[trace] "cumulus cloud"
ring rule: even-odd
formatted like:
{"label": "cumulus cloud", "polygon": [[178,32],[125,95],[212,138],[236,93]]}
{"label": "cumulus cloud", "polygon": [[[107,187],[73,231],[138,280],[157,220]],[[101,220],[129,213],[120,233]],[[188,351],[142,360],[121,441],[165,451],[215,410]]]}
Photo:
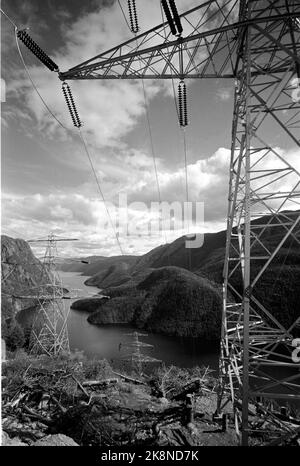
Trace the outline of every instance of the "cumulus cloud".
{"label": "cumulus cloud", "polygon": [[[98,147],[120,145],[125,134],[133,129],[137,121],[145,111],[143,92],[140,84],[130,81],[102,81],[94,81],[72,82],[72,87],[81,117],[83,120],[91,142]],[[80,15],[73,23],[69,22],[68,27],[61,30],[63,45],[52,56],[55,62],[59,64],[61,70],[66,70],[132,37],[121,13],[118,2],[106,5],[101,3],[94,11]],[[49,136],[62,137],[62,132],[57,123],[49,114],[32,87],[25,72],[15,70],[8,84],[8,95],[17,98],[19,105],[23,101],[32,118],[38,122],[38,128]],[[71,127],[70,120],[62,94],[60,84],[55,74],[48,72],[42,65],[29,66],[30,72],[41,93],[64,125]],[[141,0],[138,6],[141,31],[145,31],[162,21],[161,11],[157,3]],[[170,82],[156,81],[147,82],[147,93],[149,100],[163,90],[166,95],[173,96],[172,86]],[[177,5],[180,13],[197,5],[197,0],[183,0]],[[218,24],[222,18],[220,10],[211,11],[214,15],[211,23],[203,25],[203,30]],[[184,20],[184,34],[188,36],[193,30],[189,22]],[[23,9],[25,14],[29,8],[34,18],[37,12],[26,1]],[[158,36],[145,46],[163,42],[164,37]],[[199,13],[190,16],[190,22],[197,24],[199,17]],[[204,59],[207,53],[200,49],[198,52]],[[27,60],[27,51],[23,48],[24,54]],[[33,37],[36,31],[32,28]],[[224,1],[220,5],[228,3]]]}
{"label": "cumulus cloud", "polygon": [[[62,235],[70,235],[80,240],[72,249],[79,255],[86,255],[90,252],[94,254],[120,254],[114,230],[118,231],[123,250],[128,253],[142,253],[164,242],[166,238],[169,242],[186,233],[186,223],[177,223],[176,229],[163,218],[162,230],[158,223],[159,214],[150,203],[158,200],[153,197],[153,179],[145,169],[151,163],[145,155],[137,157],[141,164],[132,171],[130,181],[125,171],[122,178],[123,184],[122,193],[127,195],[126,204],[122,204],[119,197],[115,195],[115,190],[111,188],[111,201],[106,203],[115,228],[112,228],[105,206],[100,199],[73,193],[44,195],[38,194],[26,197],[4,196],[2,203],[3,224],[6,232],[14,237],[16,231],[27,233],[28,237],[36,237],[52,230]],[[189,201],[204,203],[204,224],[198,219],[190,218],[191,231],[199,232],[216,231],[225,228],[227,205],[230,153],[227,148],[219,148],[212,156],[188,165]],[[182,209],[179,213],[180,217],[184,210],[183,202],[185,198],[185,170],[181,168],[171,172],[161,164],[160,173],[161,199],[170,205],[176,201],[181,203]],[[260,161],[260,169],[267,173],[275,168],[281,169],[287,167],[287,163],[300,171],[300,152],[296,149],[285,151],[280,148],[274,148],[274,152],[262,152],[256,156]],[[296,172],[288,172],[284,178],[278,179],[271,172],[269,180],[273,180],[272,187],[273,191],[283,192],[295,186],[298,180]],[[265,184],[260,180],[252,180],[252,190],[260,188]],[[274,208],[278,207],[281,200],[277,199],[273,203]],[[284,208],[296,208],[290,201]],[[134,157],[138,155],[134,152],[127,157]],[[178,214],[170,212],[172,218]]]}
{"label": "cumulus cloud", "polygon": [[[168,242],[185,233],[184,229],[160,231],[154,229],[150,235],[149,224],[158,217],[149,210],[150,203],[158,199],[151,151],[137,149],[126,138],[137,126],[146,110],[141,82],[93,80],[87,81],[72,81],[71,85],[81,118],[84,122],[84,132],[95,163],[95,168],[109,206],[111,217],[117,224],[123,212],[118,205],[118,194],[128,195],[128,224],[137,227],[135,233],[128,236],[124,225],[119,228],[120,239],[126,253],[142,253],[164,242],[166,236]],[[107,255],[120,253],[105,207],[99,195],[95,195],[95,180],[90,175],[75,186],[66,183],[63,192],[54,186],[49,195],[37,187],[37,193],[25,196],[17,196],[12,192],[3,197],[2,210],[4,232],[13,236],[26,235],[27,239],[45,235],[52,231],[60,235],[78,238],[78,242],[66,247],[64,253],[77,255],[100,254]],[[12,59],[9,63],[10,78],[7,82],[7,102],[3,110],[7,127],[15,118],[21,130],[32,136],[37,129],[44,137],[43,148],[57,167],[62,164],[81,172],[87,172],[89,166],[80,153],[73,133],[63,130],[44,107],[19,63]],[[56,13],[69,25],[59,30],[63,41],[51,55],[60,66],[61,70],[65,70],[132,37],[125,23],[117,3],[94,2],[94,11],[83,12],[76,20],[63,10]],[[214,154],[191,155],[187,168],[189,199],[193,202],[203,202],[205,206],[205,223],[194,226],[204,231],[215,231],[225,227],[229,172],[230,150],[221,146]],[[71,129],[70,119],[61,90],[61,84],[55,75],[36,63],[23,47],[30,72],[42,95],[64,125]],[[185,171],[183,167],[174,167],[162,157],[156,157],[161,198],[165,202],[183,202],[186,198]],[[288,151],[277,147],[281,159],[270,153],[266,155],[257,153],[256,157],[263,157],[263,167],[266,171],[275,167],[283,168],[285,159],[299,169],[300,153],[294,149]],[[140,23],[142,32],[162,21],[159,3],[142,0],[138,2]],[[173,97],[172,81],[164,82],[146,80],[145,85],[148,99]],[[296,183],[292,174],[280,180],[274,180],[273,189],[288,190]],[[219,88],[215,98],[225,102],[232,96],[230,88]],[[199,4],[198,0],[183,0],[178,3],[179,13]],[[46,24],[31,29],[32,36],[38,38],[44,47],[42,31]],[[24,22],[29,24],[30,14],[36,19],[36,9],[31,11],[23,7]],[[47,141],[61,143],[61,149],[51,154]],[[222,17],[220,10],[216,9],[214,19],[210,26],[216,26]],[[207,51],[199,49],[197,59],[205,59]],[[185,22],[185,34],[189,34],[193,29]],[[6,50],[12,47],[6,31]],[[158,37],[148,45],[162,41],[165,37]],[[237,10],[233,8],[232,15],[236,19]],[[219,1],[220,8],[229,2]]]}

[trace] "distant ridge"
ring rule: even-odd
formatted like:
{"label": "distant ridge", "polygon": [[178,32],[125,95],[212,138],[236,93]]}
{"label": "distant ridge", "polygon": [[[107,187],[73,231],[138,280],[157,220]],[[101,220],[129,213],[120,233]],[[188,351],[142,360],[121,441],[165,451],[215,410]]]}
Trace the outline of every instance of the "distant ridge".
{"label": "distant ridge", "polygon": [[[216,289],[221,286],[223,279],[222,275],[224,263],[226,236],[226,230],[215,233],[204,234],[204,243],[202,247],[189,250],[185,248],[186,236],[179,238],[170,244],[160,246],[139,257],[124,265],[124,257],[116,258],[112,267],[108,267],[106,262],[94,262],[97,273],[86,281],[86,284],[92,284],[99,287],[106,294],[111,295],[111,303],[105,303],[105,310],[112,309],[114,305],[118,308],[133,306],[132,297],[138,294],[142,280],[147,281],[147,276],[153,274],[156,269],[174,268],[187,270],[189,266],[189,254],[191,254],[191,269],[192,275],[207,279],[211,286]],[[284,244],[275,258],[257,284],[255,291],[257,298],[264,302],[278,320],[284,325],[288,327],[300,316],[300,250],[299,243],[291,236]],[[276,226],[266,229],[263,235],[264,242],[270,251],[274,249],[283,235],[283,226]],[[276,216],[265,216],[251,222],[255,224],[260,223],[276,222]],[[253,254],[258,255],[265,254],[262,248],[258,245],[252,249]],[[251,261],[251,275],[254,276],[258,266],[258,261]],[[235,285],[236,289],[242,294],[242,282],[237,277]],[[290,216],[299,215],[300,211],[293,211]],[[299,228],[293,232],[299,236]],[[90,316],[90,321],[94,320],[94,316]],[[75,307],[80,308],[80,301]],[[159,311],[165,312],[162,306]],[[149,290],[151,295],[154,290]],[[111,262],[114,258],[109,258]]]}

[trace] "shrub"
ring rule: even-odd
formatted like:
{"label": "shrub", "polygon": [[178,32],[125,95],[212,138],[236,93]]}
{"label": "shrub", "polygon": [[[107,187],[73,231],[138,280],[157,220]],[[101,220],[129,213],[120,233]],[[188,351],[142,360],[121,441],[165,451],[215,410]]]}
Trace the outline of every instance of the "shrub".
{"label": "shrub", "polygon": [[84,363],[83,366],[83,373],[85,378],[87,379],[94,380],[98,380],[109,377],[112,375],[112,371],[111,367],[107,361],[108,360],[102,359],[104,360],[100,360],[92,359],[94,360],[89,360]]}
{"label": "shrub", "polygon": [[10,351],[14,351],[18,349],[23,347],[25,343],[25,338],[24,333],[20,325],[16,322],[14,322],[11,327],[8,328],[6,334],[5,338],[7,349]]}

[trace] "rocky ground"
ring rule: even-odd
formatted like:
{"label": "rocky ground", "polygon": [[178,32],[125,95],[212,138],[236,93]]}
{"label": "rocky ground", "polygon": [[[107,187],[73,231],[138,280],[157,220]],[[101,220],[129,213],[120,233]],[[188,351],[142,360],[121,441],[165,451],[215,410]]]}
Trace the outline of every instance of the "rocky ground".
{"label": "rocky ground", "polygon": [[[215,381],[208,369],[198,369],[193,375],[182,369],[174,368],[162,369],[155,377],[130,375],[114,373],[106,362],[98,362],[95,367],[90,362],[74,361],[60,361],[56,363],[42,359],[25,358],[6,363],[3,376],[2,413],[3,444],[8,446],[75,445],[121,446],[126,445],[171,445],[176,446],[191,445],[238,445],[238,440],[231,424],[225,432],[219,422],[215,421],[213,417],[216,407]],[[187,391],[192,395],[193,419],[186,404]]]}
{"label": "rocky ground", "polygon": [[[87,361],[77,356],[53,359],[43,357],[33,358],[25,355],[5,363],[3,374],[2,413],[3,445],[49,446],[66,445],[99,446],[198,446],[239,445],[239,439],[235,430],[232,405],[228,403],[221,417],[216,417],[217,401],[217,382],[208,368],[194,368],[190,370],[171,367],[162,367],[150,376],[134,372],[130,374],[117,373],[104,361]],[[300,423],[296,418],[288,421],[276,414],[274,424],[271,418],[266,419],[256,406],[250,406],[250,426],[258,429],[256,433],[250,436],[250,445],[261,445],[276,441],[275,429],[279,426],[290,432],[288,443],[297,446],[300,441]]]}

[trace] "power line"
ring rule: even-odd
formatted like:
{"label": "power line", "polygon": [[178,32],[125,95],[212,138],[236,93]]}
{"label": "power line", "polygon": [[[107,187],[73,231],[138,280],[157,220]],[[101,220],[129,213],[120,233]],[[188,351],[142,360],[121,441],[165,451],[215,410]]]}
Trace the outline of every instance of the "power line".
{"label": "power line", "polygon": [[[30,81],[34,89],[38,95],[42,102],[45,107],[49,113],[57,122],[62,128],[73,135],[75,135],[73,131],[65,126],[56,116],[50,108],[41,94],[38,89],[31,75],[27,66],[21,50],[19,45],[17,33],[18,31],[18,27],[10,17],[0,8],[1,13],[7,18],[14,27],[15,39],[18,52],[22,63]],[[107,205],[100,183],[89,152],[87,146],[79,127],[79,133],[80,137],[91,167],[93,174],[95,178],[99,193],[102,199],[111,225],[113,230],[120,250],[122,255],[124,254],[119,238],[113,224]]]}
{"label": "power line", "polygon": [[[144,80],[142,78],[142,86],[144,102],[145,108],[146,118],[149,136],[151,152],[153,163],[157,188],[158,198],[160,206],[162,202],[160,186],[158,173],[156,156],[152,131],[150,119],[149,110]],[[118,0],[118,3],[125,21],[127,25],[131,33],[132,29],[130,26],[123,8],[122,7],[120,0]],[[164,229],[164,235],[165,243],[167,246],[167,237]],[[167,249],[168,259],[168,263],[170,263],[169,251]],[[136,38],[136,42],[137,48],[139,45],[137,39]],[[136,32],[134,35],[136,36]],[[162,227],[163,229],[163,224]]]}
{"label": "power line", "polygon": [[[173,75],[172,69],[170,66],[170,72],[172,77],[171,79],[172,83],[173,95],[174,103],[178,119],[179,122],[179,112],[176,97],[175,87]],[[162,23],[164,23],[164,16],[163,9],[161,1],[160,2],[160,7],[161,13]],[[166,29],[164,28],[165,43],[166,41],[167,43],[167,38]],[[167,46],[167,51],[169,55],[169,49]]]}
{"label": "power line", "polygon": [[[146,93],[144,80],[142,78],[142,85],[144,101],[145,106],[146,116],[151,147],[151,151],[153,162],[156,180],[158,195],[159,201],[161,204],[161,195],[159,183],[158,173],[157,168],[156,157],[155,153],[154,146],[152,131],[150,121],[149,112]],[[132,32],[130,26],[123,8],[121,4],[120,0],[118,0],[118,3],[125,21],[127,25],[129,30]],[[138,43],[136,40],[137,45],[138,47]]]}
{"label": "power line", "polygon": [[20,58],[30,81],[34,89],[49,113],[57,122],[62,128],[69,132],[71,130],[64,126],[64,125],[56,116],[50,108],[43,97],[40,93],[33,79],[32,78],[24,59],[23,55],[20,48],[17,35],[17,27],[15,27],[15,36],[16,44]]}
{"label": "power line", "polygon": [[130,32],[132,32],[131,29],[131,28],[127,19],[126,15],[122,6],[120,0],[118,0],[118,3],[121,10],[122,14]]}
{"label": "power line", "polygon": [[[189,199],[188,174],[187,151],[186,133],[184,127],[181,127],[182,132],[183,136],[184,160],[185,170],[185,181],[186,197],[186,201],[188,205]],[[172,81],[173,97],[175,107],[177,115],[178,121],[180,120],[180,116],[179,109],[177,103],[176,97],[175,86],[173,76],[172,69],[170,66],[170,72],[172,76],[171,81]],[[191,252],[191,248],[188,248],[188,259],[189,264],[188,266],[190,272],[192,267]],[[188,213],[187,225],[188,235],[190,230],[189,211],[187,204],[187,215]],[[162,21],[164,24],[164,13],[162,3],[160,0],[160,6]],[[165,40],[167,43],[167,35],[164,27],[164,32]],[[167,50],[169,54],[169,49],[167,46]]]}
{"label": "power line", "polygon": [[17,27],[13,20],[0,8],[1,13],[7,18],[14,27],[16,30],[17,28]]}
{"label": "power line", "polygon": [[[154,146],[153,136],[151,127],[149,111],[146,94],[144,81],[142,78],[142,84],[144,99],[146,113],[146,117],[149,135],[151,148],[151,152],[152,156],[154,169],[155,173],[156,182],[157,186],[158,198],[161,209],[162,207],[162,202],[161,193],[158,174],[157,166],[156,157]],[[166,232],[162,224],[161,227],[162,227],[164,234],[165,244],[167,247],[168,241],[167,243],[167,237]],[[168,262],[169,266],[170,264],[170,259],[168,247],[167,248]],[[162,216],[160,216],[162,223]]]}
{"label": "power line", "polygon": [[189,196],[188,177],[188,172],[187,153],[187,147],[186,134],[184,128],[182,131],[183,135],[183,139],[184,155],[185,172],[185,176],[186,194],[186,202],[189,202]]}
{"label": "power line", "polygon": [[86,143],[80,128],[78,128],[80,137],[82,142],[92,170],[98,189],[103,201],[111,226],[118,244],[121,254],[124,255],[124,252],[119,239],[118,234],[115,229],[110,213],[108,209],[106,201],[99,181],[93,162]]}
{"label": "power line", "polygon": [[[186,134],[184,128],[182,128],[183,134],[184,157],[185,167],[185,172],[186,192],[186,200],[188,203],[189,199],[188,181],[187,164],[187,153]],[[175,106],[178,119],[179,121],[179,111],[176,98],[174,80],[172,76],[172,81],[173,94],[174,104]],[[160,6],[162,21],[164,24],[164,17],[162,3],[160,0]],[[164,29],[165,41],[167,42],[166,30]],[[170,66],[170,71],[171,75],[173,74]],[[169,49],[167,48],[168,53],[169,53]]]}
{"label": "power line", "polygon": [[156,156],[154,148],[154,144],[152,130],[150,120],[149,111],[146,94],[144,81],[142,78],[142,84],[144,100],[145,107],[146,113],[146,117],[149,135],[150,141],[151,151],[153,162],[156,180],[158,195],[159,201],[161,204],[161,193],[160,189],[158,173],[157,166]]}

